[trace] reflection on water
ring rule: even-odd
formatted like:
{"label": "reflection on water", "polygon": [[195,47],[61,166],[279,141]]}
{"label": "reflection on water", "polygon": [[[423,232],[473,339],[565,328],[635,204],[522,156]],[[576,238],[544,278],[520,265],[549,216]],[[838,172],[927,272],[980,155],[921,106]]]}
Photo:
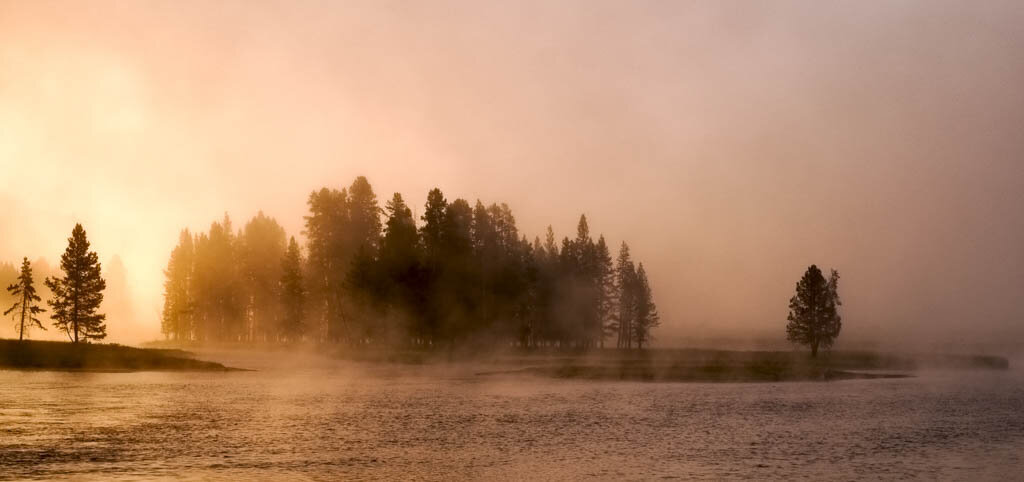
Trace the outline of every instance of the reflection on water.
{"label": "reflection on water", "polygon": [[994,479],[1018,478],[1024,469],[1024,379],[1019,371],[928,373],[913,379],[859,380],[825,383],[705,384],[571,381],[518,376],[476,376],[472,368],[451,369],[372,365],[287,358],[287,368],[279,360],[241,359],[221,359],[237,366],[261,366],[261,371],[233,373],[72,373],[0,371],[0,478],[46,478],[86,474],[105,479],[147,476],[198,478],[518,479],[725,478],[813,478],[898,477]]}

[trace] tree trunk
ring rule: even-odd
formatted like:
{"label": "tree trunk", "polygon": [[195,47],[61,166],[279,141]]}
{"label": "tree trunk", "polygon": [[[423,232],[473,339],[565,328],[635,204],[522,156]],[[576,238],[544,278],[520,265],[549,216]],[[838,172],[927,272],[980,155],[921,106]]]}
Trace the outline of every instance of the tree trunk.
{"label": "tree trunk", "polygon": [[23,341],[24,329],[24,324],[26,313],[26,307],[25,305],[27,297],[27,292],[23,291],[22,306],[22,310],[20,322],[19,337],[19,341]]}
{"label": "tree trunk", "polygon": [[818,342],[815,342],[811,344],[811,352],[812,358],[815,358],[817,355],[819,345]]}

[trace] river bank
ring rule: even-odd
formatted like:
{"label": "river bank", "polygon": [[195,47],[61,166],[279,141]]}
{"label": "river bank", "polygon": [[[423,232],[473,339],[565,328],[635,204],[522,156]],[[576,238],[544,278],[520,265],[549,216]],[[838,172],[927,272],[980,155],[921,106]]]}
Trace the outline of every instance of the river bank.
{"label": "river bank", "polygon": [[196,360],[190,352],[177,349],[137,348],[113,344],[78,343],[46,341],[0,339],[0,369],[79,371],[223,371],[235,370],[219,363]]}

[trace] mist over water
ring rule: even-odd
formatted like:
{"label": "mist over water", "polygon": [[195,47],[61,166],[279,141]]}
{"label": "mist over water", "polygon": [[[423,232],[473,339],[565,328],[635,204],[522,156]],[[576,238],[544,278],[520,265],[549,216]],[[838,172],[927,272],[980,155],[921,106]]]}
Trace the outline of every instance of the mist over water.
{"label": "mist over water", "polygon": [[0,466],[6,467],[0,478],[52,478],[85,473],[104,480],[144,477],[235,478],[482,479],[655,479],[664,477],[847,480],[861,477],[992,480],[1015,478],[1024,468],[1024,381],[1019,370],[988,372],[922,372],[918,378],[820,383],[692,384],[572,381],[513,375],[480,376],[476,365],[416,366],[367,364],[293,355],[259,355],[239,353],[203,354],[229,364],[260,368],[257,372],[215,373],[31,373],[0,371]]}
{"label": "mist over water", "polygon": [[[23,257],[31,261],[43,308],[63,307],[66,332],[53,327],[49,312],[22,343],[6,315],[0,322],[0,479],[438,480],[871,479],[1011,480],[1024,475],[1024,161],[1024,3],[1019,0],[776,1],[772,2],[567,0],[483,1],[0,0],[0,312],[16,301],[4,288],[15,281]],[[99,314],[106,314],[106,342],[196,350],[197,361],[181,350],[63,343],[71,332],[102,336]],[[59,260],[77,223],[80,248],[62,275]]]}
{"label": "mist over water", "polygon": [[1018,127],[1024,122],[1021,2],[912,1],[885,3],[799,1],[757,6],[716,2],[332,3],[218,2],[36,2],[0,3],[0,255],[4,261],[43,257],[53,264],[74,221],[85,224],[104,263],[116,254],[123,260],[140,331],[111,316],[110,340],[136,342],[159,336],[162,270],[182,226],[201,232],[226,212],[243,221],[261,209],[299,236],[308,193],[323,186],[340,187],[365,174],[384,198],[397,190],[417,209],[433,186],[466,198],[509,202],[525,234],[540,235],[549,223],[561,235],[571,235],[581,209],[610,240],[630,239],[636,256],[647,261],[662,313],[661,342],[678,346],[693,338],[769,336],[779,333],[793,282],[811,262],[838,269],[844,280],[844,341],[987,342],[1021,338],[1024,230],[1018,220],[1024,185]]}

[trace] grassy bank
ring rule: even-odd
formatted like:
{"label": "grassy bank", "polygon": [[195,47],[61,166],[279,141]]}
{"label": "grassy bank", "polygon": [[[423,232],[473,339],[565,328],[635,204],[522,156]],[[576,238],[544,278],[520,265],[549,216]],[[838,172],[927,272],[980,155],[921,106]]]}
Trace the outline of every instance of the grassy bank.
{"label": "grassy bank", "polygon": [[136,348],[113,344],[93,344],[27,340],[23,341],[0,339],[0,369],[72,370],[93,371],[175,371],[183,370],[200,371],[220,371],[233,370],[218,363],[194,360],[189,353],[181,350]]}

